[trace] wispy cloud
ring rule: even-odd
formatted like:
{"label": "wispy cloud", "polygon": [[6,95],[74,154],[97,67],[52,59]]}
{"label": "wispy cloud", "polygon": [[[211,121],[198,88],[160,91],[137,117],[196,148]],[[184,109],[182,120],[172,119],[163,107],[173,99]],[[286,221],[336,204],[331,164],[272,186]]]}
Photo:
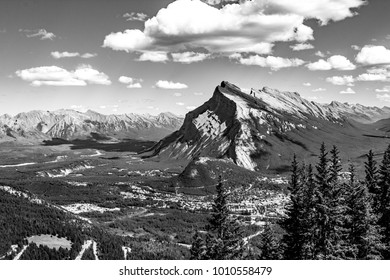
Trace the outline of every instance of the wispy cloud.
{"label": "wispy cloud", "polygon": [[172,53],[172,58],[174,62],[180,62],[178,63],[188,64],[202,61],[210,57],[210,54],[201,53],[189,52],[185,52],[181,53]]}
{"label": "wispy cloud", "polygon": [[126,18],[127,21],[146,21],[148,17],[148,15],[144,13],[138,12],[130,12],[132,13],[127,13],[123,14],[122,18]]}
{"label": "wispy cloud", "polygon": [[390,86],[386,86],[381,89],[375,89],[375,92],[382,93],[387,92],[385,93],[390,93]]}
{"label": "wispy cloud", "polygon": [[381,101],[390,102],[390,94],[386,93],[382,93],[384,94],[376,94],[376,98],[380,99]]}
{"label": "wispy cloud", "polygon": [[296,44],[289,47],[294,51],[300,51],[305,50],[314,49],[314,46],[312,44],[306,43],[298,43],[300,44]]}
{"label": "wispy cloud", "polygon": [[21,32],[25,34],[27,38],[32,38],[37,37],[41,39],[39,40],[52,40],[57,37],[56,36],[55,34],[44,29],[33,30],[23,29],[19,29],[19,32]]}
{"label": "wispy cloud", "polygon": [[316,92],[323,92],[327,90],[324,88],[316,88],[318,89],[314,89],[311,91]]}
{"label": "wispy cloud", "polygon": [[53,51],[55,52],[51,52],[51,56],[56,59],[67,58],[77,57],[86,58],[92,58],[97,56],[97,54],[95,53],[87,53],[81,54],[78,52],[69,52],[65,51],[63,52]]}
{"label": "wispy cloud", "polygon": [[351,88],[347,88],[346,90],[340,91],[340,94],[355,94],[356,92]]}

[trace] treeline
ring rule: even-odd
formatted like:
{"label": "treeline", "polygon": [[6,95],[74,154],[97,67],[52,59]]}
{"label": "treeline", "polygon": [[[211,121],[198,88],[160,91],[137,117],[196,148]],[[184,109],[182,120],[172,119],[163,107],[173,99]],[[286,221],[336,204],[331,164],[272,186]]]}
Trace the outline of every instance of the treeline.
{"label": "treeline", "polygon": [[65,258],[66,259],[75,257],[81,249],[82,241],[85,237],[82,231],[82,225],[67,214],[55,208],[42,204],[32,203],[26,199],[14,196],[0,189],[0,256],[6,254],[13,244],[18,245],[20,248],[27,243],[26,237],[44,234],[55,235],[69,239],[72,243],[72,246]]}
{"label": "treeline", "polygon": [[278,223],[285,231],[280,243],[274,242],[275,238],[269,229],[267,234],[270,241],[264,243],[263,258],[304,259],[350,259],[354,260],[381,259],[389,259],[390,219],[390,145],[386,150],[379,168],[372,151],[369,151],[364,167],[364,180],[359,180],[354,166],[351,162],[346,177],[340,176],[342,169],[338,150],[335,145],[328,153],[324,144],[322,144],[317,164],[313,167],[312,165],[299,164],[294,156],[292,163],[292,173],[289,187],[291,200],[286,209],[286,216]]}

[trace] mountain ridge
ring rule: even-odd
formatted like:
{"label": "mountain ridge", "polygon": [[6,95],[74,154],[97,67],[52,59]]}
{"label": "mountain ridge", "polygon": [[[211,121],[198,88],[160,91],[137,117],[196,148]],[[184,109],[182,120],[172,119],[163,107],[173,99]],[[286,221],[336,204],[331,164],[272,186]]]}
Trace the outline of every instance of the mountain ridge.
{"label": "mountain ridge", "polygon": [[368,143],[377,141],[363,135],[373,134],[372,126],[357,121],[362,119],[366,120],[378,117],[382,114],[384,118],[390,113],[390,108],[377,112],[375,108],[367,107],[368,114],[363,113],[363,108],[359,107],[360,111],[354,114],[354,109],[346,105],[349,109],[335,108],[334,104],[325,105],[304,99],[297,92],[282,92],[264,87],[260,90],[252,89],[249,94],[245,93],[238,87],[228,82],[223,81],[220,85],[216,87],[212,97],[202,105],[187,114],[181,128],[161,140],[155,146],[141,154],[145,157],[158,157],[162,159],[190,159],[200,156],[215,158],[229,159],[239,166],[252,170],[262,170],[286,168],[286,163],[290,161],[293,154],[312,156],[318,148],[321,142],[328,140],[335,144],[339,143],[352,152],[361,150],[353,146],[358,145],[363,148]]}
{"label": "mountain ridge", "polygon": [[131,113],[116,115],[114,114],[106,115],[90,110],[83,113],[72,109],[62,109],[53,111],[35,110],[27,112],[22,112],[12,116],[5,114],[0,116],[0,137],[3,141],[12,140],[45,140],[51,138],[57,138],[70,139],[87,137],[92,133],[97,133],[121,138],[126,137],[137,139],[158,140],[179,128],[183,120],[183,118],[168,112],[162,113],[156,116],[146,114],[144,115]]}

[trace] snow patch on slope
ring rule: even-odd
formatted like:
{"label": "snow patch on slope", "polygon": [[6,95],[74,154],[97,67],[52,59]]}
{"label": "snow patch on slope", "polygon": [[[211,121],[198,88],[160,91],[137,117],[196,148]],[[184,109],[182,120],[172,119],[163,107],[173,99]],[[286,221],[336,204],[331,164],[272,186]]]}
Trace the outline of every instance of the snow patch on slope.
{"label": "snow patch on slope", "polygon": [[19,197],[23,197],[21,198],[27,199],[31,202],[37,204],[43,204],[44,202],[44,201],[26,193],[21,191],[18,191],[12,188],[13,187],[5,186],[0,186],[0,190],[2,190],[9,193],[10,194]]}
{"label": "snow patch on slope", "polygon": [[75,214],[77,214],[89,212],[98,212],[103,213],[109,211],[120,211],[120,208],[108,208],[100,207],[96,205],[87,203],[75,203],[77,204],[73,204],[64,206],[61,207],[64,208],[66,210]]}

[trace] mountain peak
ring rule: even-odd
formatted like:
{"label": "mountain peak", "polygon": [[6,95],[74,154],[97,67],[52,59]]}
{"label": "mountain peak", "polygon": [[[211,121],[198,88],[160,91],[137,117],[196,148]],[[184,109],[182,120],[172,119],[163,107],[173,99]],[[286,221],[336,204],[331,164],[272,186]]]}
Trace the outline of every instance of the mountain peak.
{"label": "mountain peak", "polygon": [[211,98],[201,106],[188,113],[181,128],[160,141],[153,147],[144,153],[146,157],[158,155],[161,159],[185,159],[190,160],[194,157],[203,156],[221,159],[229,159],[239,166],[252,170],[260,170],[273,168],[290,159],[293,153],[314,153],[309,148],[315,143],[319,145],[330,131],[337,131],[341,134],[351,126],[346,117],[367,120],[375,116],[384,116],[384,112],[390,115],[390,110],[383,112],[373,110],[366,112],[362,109],[354,109],[350,105],[339,102],[327,105],[309,101],[300,96],[297,92],[281,91],[267,87],[260,89],[253,89],[248,93],[243,92],[239,87],[226,81],[222,81],[215,89]]}

